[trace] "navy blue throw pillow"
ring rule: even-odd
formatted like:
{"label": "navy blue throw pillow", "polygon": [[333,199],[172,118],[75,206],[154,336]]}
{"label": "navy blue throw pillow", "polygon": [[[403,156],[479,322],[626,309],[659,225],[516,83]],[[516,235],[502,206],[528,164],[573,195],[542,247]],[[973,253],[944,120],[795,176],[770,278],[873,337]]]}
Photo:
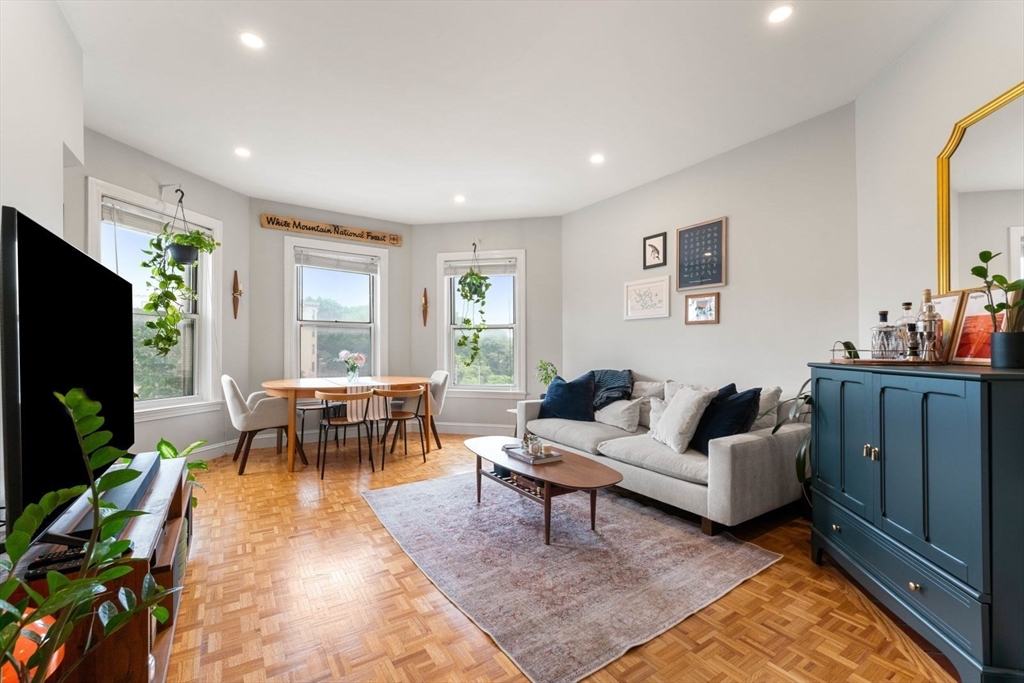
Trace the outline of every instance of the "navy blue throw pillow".
{"label": "navy blue throw pillow", "polygon": [[579,421],[594,421],[594,405],[595,381],[594,372],[590,372],[568,383],[558,375],[549,385],[540,409],[540,419],[557,418]]}
{"label": "navy blue throw pillow", "polygon": [[756,420],[759,408],[761,388],[756,388],[737,393],[735,385],[731,384],[722,388],[703,414],[693,438],[689,446],[707,455],[710,441],[714,439],[748,432]]}
{"label": "navy blue throw pillow", "polygon": [[631,397],[633,384],[631,370],[606,370],[594,370],[595,382],[594,410],[598,410],[618,400],[626,400]]}

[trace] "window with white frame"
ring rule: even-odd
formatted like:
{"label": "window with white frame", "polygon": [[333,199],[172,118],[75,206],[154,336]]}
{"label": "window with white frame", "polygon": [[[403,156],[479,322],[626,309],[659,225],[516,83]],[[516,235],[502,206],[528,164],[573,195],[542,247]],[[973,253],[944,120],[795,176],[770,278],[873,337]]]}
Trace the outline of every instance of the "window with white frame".
{"label": "window with white frame", "polygon": [[[439,288],[445,305],[439,341],[439,356],[443,366],[450,374],[453,391],[519,393],[525,390],[523,372],[525,344],[525,250],[508,250],[487,252],[438,254]],[[488,277],[490,284],[482,311],[477,309],[460,295],[458,281],[471,268]],[[472,337],[474,329],[465,323],[466,319],[479,320],[482,313],[487,328],[480,332],[478,357],[470,363],[472,351],[469,343],[460,344],[460,340]]]}
{"label": "window with white frame", "polygon": [[[202,253],[198,262],[183,273],[187,283],[197,294],[196,300],[187,302],[183,307],[179,342],[167,356],[161,356],[141,342],[153,335],[146,323],[157,319],[157,314],[143,309],[151,290],[147,286],[151,273],[140,265],[150,257],[144,252],[150,248],[150,240],[162,231],[165,223],[173,223],[173,229],[184,228],[180,220],[173,222],[173,205],[135,195],[127,190],[109,194],[102,191],[113,187],[103,184],[102,190],[92,181],[95,208],[89,210],[97,214],[90,219],[90,251],[105,265],[131,283],[133,292],[133,337],[135,390],[138,395],[137,405],[141,410],[210,400],[213,396],[205,396],[211,385],[212,359],[212,341],[214,320],[212,300],[208,287],[213,278],[213,257]],[[216,240],[220,226],[204,225],[202,217],[189,211],[188,218],[190,228],[209,232]]]}
{"label": "window with white frame", "polygon": [[294,289],[292,323],[291,361],[299,377],[334,377],[346,375],[347,370],[340,356],[343,351],[365,354],[367,360],[360,372],[365,376],[380,373],[382,365],[379,357],[382,339],[381,322],[381,256],[370,252],[379,250],[348,248],[334,248],[315,242],[290,240]]}

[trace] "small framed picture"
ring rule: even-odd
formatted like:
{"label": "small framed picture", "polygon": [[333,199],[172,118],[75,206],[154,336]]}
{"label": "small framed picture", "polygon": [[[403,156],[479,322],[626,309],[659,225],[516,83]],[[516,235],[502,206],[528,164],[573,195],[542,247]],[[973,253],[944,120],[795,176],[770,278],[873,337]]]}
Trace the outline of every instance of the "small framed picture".
{"label": "small framed picture", "polygon": [[727,217],[722,217],[710,221],[677,229],[677,290],[722,286],[726,286],[727,230]]}
{"label": "small framed picture", "polygon": [[[963,292],[964,300],[951,345],[951,355],[949,362],[959,364],[991,365],[991,334],[993,327],[991,314],[983,308],[989,303],[984,289],[976,289]],[[1004,314],[999,312],[996,316],[996,330],[1001,330],[1003,324]],[[1003,300],[1003,293],[998,290],[993,294],[997,303]]]}
{"label": "small framed picture", "polygon": [[944,356],[942,360],[948,363],[952,350],[952,340],[958,324],[965,293],[961,291],[954,291],[947,294],[931,297],[937,312],[942,316],[943,324]]}
{"label": "small framed picture", "polygon": [[624,320],[630,320],[664,317],[670,317],[670,291],[669,276],[627,282],[624,287]]}
{"label": "small framed picture", "polygon": [[685,300],[686,309],[685,318],[685,324],[716,324],[720,323],[719,308],[720,296],[718,292],[700,294],[686,295]]}
{"label": "small framed picture", "polygon": [[643,268],[647,269],[659,267],[667,265],[666,254],[667,256],[667,231],[643,238]]}

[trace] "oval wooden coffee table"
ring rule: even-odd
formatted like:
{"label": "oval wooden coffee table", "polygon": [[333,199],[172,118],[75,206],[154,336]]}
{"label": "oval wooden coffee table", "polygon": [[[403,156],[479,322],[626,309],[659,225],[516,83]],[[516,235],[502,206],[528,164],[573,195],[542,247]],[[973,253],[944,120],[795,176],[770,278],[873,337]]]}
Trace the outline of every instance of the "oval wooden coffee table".
{"label": "oval wooden coffee table", "polygon": [[[503,445],[520,443],[519,439],[497,436],[470,438],[463,443],[476,455],[476,482],[477,504],[481,499],[481,481],[485,477],[515,491],[524,497],[542,504],[544,509],[545,544],[550,545],[551,501],[553,497],[576,491],[590,491],[591,530],[596,530],[596,510],[597,490],[620,483],[623,475],[611,468],[582,456],[559,449],[554,450],[562,455],[562,460],[536,465],[531,465],[506,455],[502,449]],[[485,460],[510,472],[509,478],[502,478],[491,472],[483,470],[482,463]]]}

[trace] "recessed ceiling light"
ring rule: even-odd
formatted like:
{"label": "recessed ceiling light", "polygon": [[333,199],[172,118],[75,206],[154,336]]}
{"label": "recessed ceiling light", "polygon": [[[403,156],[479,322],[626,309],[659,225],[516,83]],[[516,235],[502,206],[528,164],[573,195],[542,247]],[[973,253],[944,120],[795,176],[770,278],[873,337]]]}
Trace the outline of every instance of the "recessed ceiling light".
{"label": "recessed ceiling light", "polygon": [[465,203],[466,199],[465,196],[461,195],[456,195],[453,200],[457,203]]}
{"label": "recessed ceiling light", "polygon": [[768,21],[772,23],[781,23],[790,17],[794,10],[793,5],[783,5],[772,10],[768,16]]}
{"label": "recessed ceiling light", "polygon": [[249,158],[251,155],[250,149],[239,147],[234,150],[236,155],[243,158]]}
{"label": "recessed ceiling light", "polygon": [[599,165],[604,163],[605,159],[604,155],[600,153],[596,153],[590,156],[590,161],[592,164]]}
{"label": "recessed ceiling light", "polygon": [[239,37],[243,44],[253,49],[261,49],[265,47],[265,43],[262,38],[255,34],[247,32],[242,32]]}

